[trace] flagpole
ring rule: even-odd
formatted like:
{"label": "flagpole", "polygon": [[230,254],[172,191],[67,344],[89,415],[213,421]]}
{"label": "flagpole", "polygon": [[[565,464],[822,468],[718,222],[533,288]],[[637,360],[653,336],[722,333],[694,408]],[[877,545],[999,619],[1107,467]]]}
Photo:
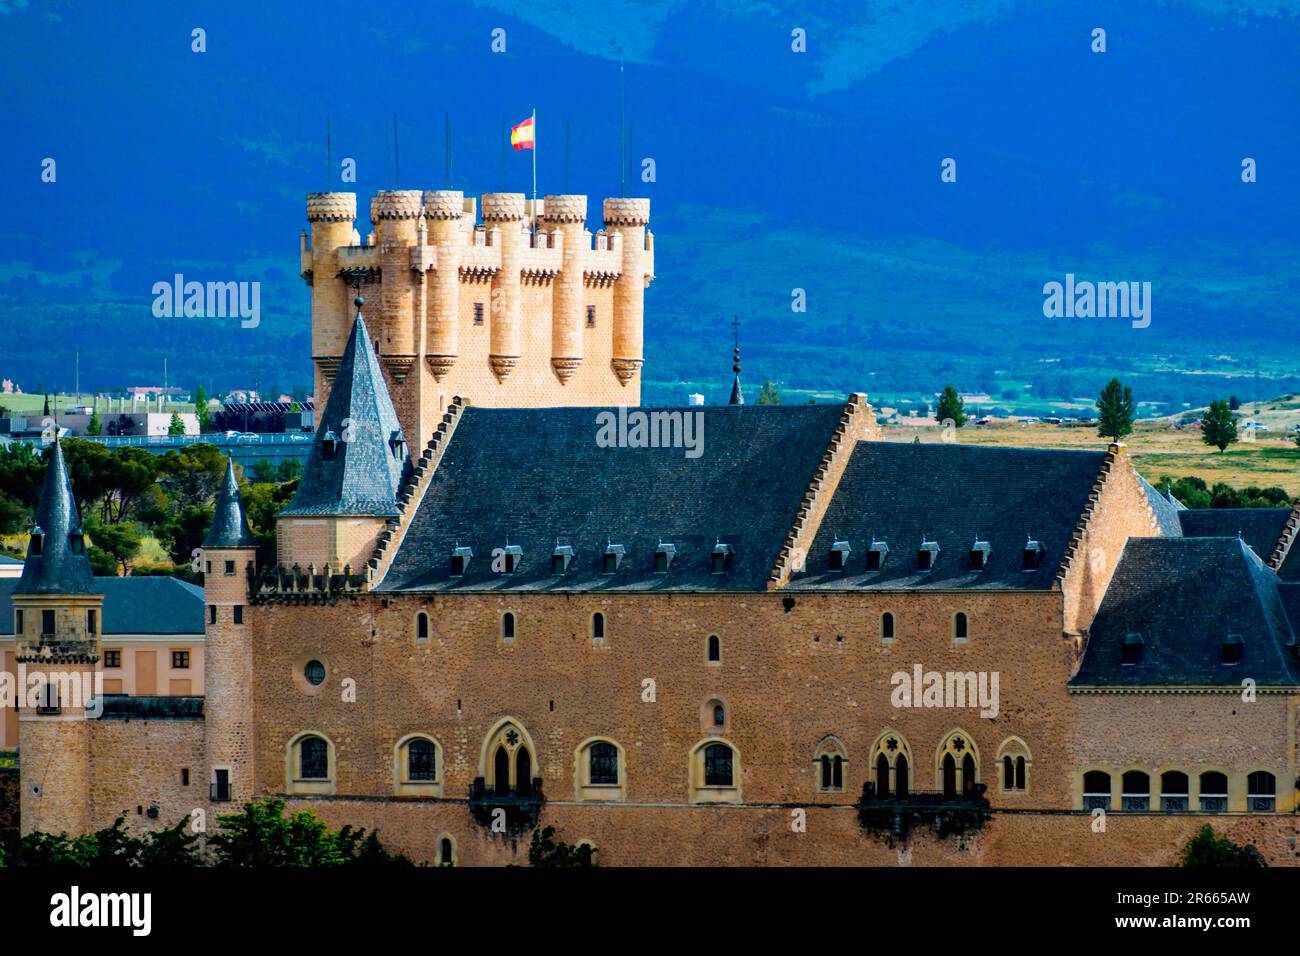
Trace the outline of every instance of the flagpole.
{"label": "flagpole", "polygon": [[533,146],[532,151],[532,173],[533,177],[532,200],[532,229],[534,236],[536,232],[536,219],[537,215],[536,198],[537,193],[536,186],[536,163],[537,149],[536,126],[536,111],[534,107],[532,114],[532,124]]}

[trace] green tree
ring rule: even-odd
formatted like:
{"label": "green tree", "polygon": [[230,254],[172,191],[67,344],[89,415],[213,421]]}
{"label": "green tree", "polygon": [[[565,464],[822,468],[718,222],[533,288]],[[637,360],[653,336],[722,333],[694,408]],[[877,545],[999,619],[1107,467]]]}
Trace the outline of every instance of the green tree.
{"label": "green tree", "polygon": [[151,868],[174,868],[199,866],[203,862],[198,850],[199,835],[189,830],[190,815],[186,816],[174,826],[146,834],[141,843],[138,853],[139,866]]}
{"label": "green tree", "polygon": [[543,829],[534,829],[528,854],[529,865],[535,867],[558,868],[595,868],[594,848],[588,844],[570,845],[554,839],[556,831],[554,826],[547,826]]}
{"label": "green tree", "polygon": [[941,424],[947,421],[951,420],[956,427],[961,427],[967,422],[967,417],[964,411],[964,402],[952,385],[946,385],[939,399],[935,419]]}
{"label": "green tree", "polygon": [[89,556],[96,573],[128,575],[131,570],[131,562],[139,555],[143,536],[139,526],[131,522],[122,522],[114,524],[103,524],[96,520],[87,520],[86,529],[91,547]]}
{"label": "green tree", "polygon": [[159,470],[163,485],[173,504],[182,507],[211,504],[224,476],[226,461],[225,455],[213,444],[202,442],[169,451],[159,458]]}
{"label": "green tree", "polygon": [[1192,837],[1187,840],[1182,849],[1182,864],[1188,868],[1237,868],[1262,867],[1267,865],[1258,849],[1252,844],[1240,846],[1226,837],[1216,833],[1210,825],[1206,824]]}
{"label": "green tree", "polygon": [[102,433],[102,423],[97,408],[92,411],[91,418],[87,425],[86,434],[89,436],[100,436]]}
{"label": "green tree", "polygon": [[385,851],[374,834],[367,837],[364,829],[354,830],[349,826],[336,833],[307,809],[285,817],[285,800],[270,797],[266,801],[245,803],[242,812],[217,816],[218,831],[207,840],[215,865],[231,867],[323,867],[353,865],[410,865],[410,861],[402,854],[392,855]]}
{"label": "green tree", "polygon": [[1201,422],[1202,440],[1206,444],[1217,447],[1222,453],[1231,444],[1239,441],[1235,417],[1226,401],[1218,400],[1211,403]]}
{"label": "green tree", "polygon": [[770,380],[765,380],[762,384],[757,402],[760,405],[778,405],[782,404],[782,398],[779,388]]}
{"label": "green tree", "polygon": [[184,422],[178,412],[173,412],[169,423],[168,432],[168,436],[182,436],[186,434]]}
{"label": "green tree", "polygon": [[1133,432],[1135,413],[1135,406],[1130,388],[1122,385],[1115,377],[1108,384],[1102,391],[1096,403],[1098,414],[1098,434],[1102,437],[1109,437],[1116,443],[1123,437]]}
{"label": "green tree", "polygon": [[212,431],[212,415],[208,405],[208,397],[204,388],[200,383],[195,390],[195,407],[198,420],[200,434],[205,434]]}
{"label": "green tree", "polygon": [[1239,398],[1235,395],[1231,395],[1228,400],[1228,403],[1231,410],[1235,411],[1239,409],[1241,405]]}

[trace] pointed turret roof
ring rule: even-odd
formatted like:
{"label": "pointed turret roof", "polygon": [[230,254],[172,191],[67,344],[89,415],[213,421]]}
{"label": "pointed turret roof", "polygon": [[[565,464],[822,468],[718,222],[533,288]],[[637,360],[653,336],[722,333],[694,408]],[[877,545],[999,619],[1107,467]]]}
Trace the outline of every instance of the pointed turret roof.
{"label": "pointed turret roof", "polygon": [[14,594],[97,594],[87,554],[79,511],[72,489],[61,444],[56,440],[50,453],[40,501],[23,572]]}
{"label": "pointed turret roof", "polygon": [[202,546],[207,549],[228,548],[247,548],[256,547],[256,540],[248,527],[232,459],[228,458],[226,472],[216,502],[213,522]]}
{"label": "pointed turret roof", "polygon": [[738,335],[739,322],[737,317],[733,322],[734,345],[733,360],[733,385],[728,405],[744,405],[744,399],[739,376],[741,369]]}
{"label": "pointed turret roof", "polygon": [[356,319],[316,432],[316,436],[294,500],[282,514],[286,516],[323,516],[356,515],[388,517],[397,516],[396,496],[409,466],[409,456],[401,427],[386,386],[360,310],[363,300],[358,296]]}

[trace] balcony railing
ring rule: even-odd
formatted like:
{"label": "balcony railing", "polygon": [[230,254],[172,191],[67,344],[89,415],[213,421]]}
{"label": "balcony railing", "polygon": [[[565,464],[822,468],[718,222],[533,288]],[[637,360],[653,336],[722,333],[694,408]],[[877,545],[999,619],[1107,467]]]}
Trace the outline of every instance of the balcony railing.
{"label": "balcony railing", "polygon": [[545,799],[542,788],[542,777],[533,777],[529,786],[500,789],[488,786],[484,778],[478,777],[472,783],[469,793],[469,803],[472,815],[479,824],[491,828],[493,832],[503,832],[500,824],[504,824],[504,832],[514,838],[536,826]]}
{"label": "balcony railing", "polygon": [[858,806],[860,824],[864,829],[904,839],[915,824],[929,824],[938,836],[959,835],[982,828],[990,814],[990,806],[984,795],[987,789],[985,784],[975,784],[967,792],[929,791],[910,791],[905,794],[876,795],[873,783],[867,782]]}

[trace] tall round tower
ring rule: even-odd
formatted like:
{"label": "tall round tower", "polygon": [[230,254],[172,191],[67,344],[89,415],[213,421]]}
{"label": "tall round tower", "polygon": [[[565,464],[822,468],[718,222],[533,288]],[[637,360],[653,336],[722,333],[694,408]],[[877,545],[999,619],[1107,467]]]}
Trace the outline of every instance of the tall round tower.
{"label": "tall round tower", "polygon": [[396,382],[404,381],[416,361],[416,324],[418,320],[414,306],[415,291],[418,278],[410,269],[410,248],[417,245],[423,214],[423,193],[419,190],[381,190],[372,199],[370,212],[378,246],[381,281],[376,322],[372,331],[379,335],[381,363]]}
{"label": "tall round tower", "polygon": [[346,278],[340,276],[341,267],[337,250],[352,244],[356,211],[356,194],[349,192],[316,192],[307,195],[307,215],[311,238],[310,248],[302,251],[302,274],[312,289],[312,355],[315,368],[314,392],[318,405],[323,405],[328,393],[328,388],[350,331],[349,291]]}
{"label": "tall round tower", "polygon": [[624,387],[636,376],[643,362],[642,340],[645,287],[652,276],[647,255],[647,227],[649,219],[649,198],[607,198],[603,205],[605,227],[608,234],[619,234],[622,238],[622,272],[614,284],[613,315],[613,344],[612,369]]}
{"label": "tall round tower", "polygon": [[583,318],[587,199],[585,195],[548,195],[544,203],[544,222],[562,231],[563,261],[562,270],[554,282],[552,296],[552,366],[561,383],[567,382],[583,361]]}
{"label": "tall round tower", "polygon": [[203,544],[205,617],[204,679],[205,683],[204,720],[205,750],[210,799],[217,803],[228,801],[242,802],[253,798],[255,779],[254,705],[254,664],[252,623],[248,605],[249,575],[257,545],[246,521],[232,460],[228,460],[225,476],[218,496],[212,526]]}
{"label": "tall round tower", "polygon": [[523,226],[525,215],[525,196],[519,193],[496,193],[483,195],[483,220],[489,229],[495,228],[500,248],[500,267],[492,280],[490,311],[491,321],[489,353],[489,365],[499,381],[504,381],[517,364],[520,356],[521,326],[521,277],[522,251],[527,238]]}
{"label": "tall round tower", "polygon": [[464,195],[461,191],[440,190],[425,192],[424,203],[429,243],[436,247],[436,265],[431,296],[425,360],[436,380],[440,380],[455,365],[458,355],[459,279],[462,221],[464,214]]}

